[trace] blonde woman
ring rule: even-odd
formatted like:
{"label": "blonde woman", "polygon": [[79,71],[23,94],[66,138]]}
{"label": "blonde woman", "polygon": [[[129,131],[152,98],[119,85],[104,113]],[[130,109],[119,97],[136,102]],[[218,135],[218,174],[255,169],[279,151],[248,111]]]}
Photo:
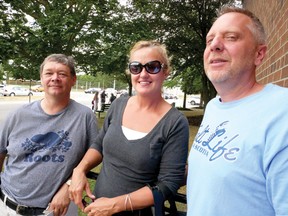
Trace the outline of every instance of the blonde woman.
{"label": "blonde woman", "polygon": [[[161,93],[162,86],[170,71],[169,59],[164,45],[154,41],[140,41],[134,45],[130,53],[129,70],[133,86],[136,92],[135,96],[118,98],[112,103],[105,119],[105,123],[98,137],[97,144],[91,147],[73,173],[70,191],[70,197],[87,215],[152,215],[151,207],[154,203],[152,191],[153,187],[159,189],[158,194],[162,201],[176,192],[183,182],[188,149],[189,127],[186,117],[162,98]],[[92,196],[85,174],[103,161],[102,167]],[[85,207],[81,201],[83,189],[95,201]]]}

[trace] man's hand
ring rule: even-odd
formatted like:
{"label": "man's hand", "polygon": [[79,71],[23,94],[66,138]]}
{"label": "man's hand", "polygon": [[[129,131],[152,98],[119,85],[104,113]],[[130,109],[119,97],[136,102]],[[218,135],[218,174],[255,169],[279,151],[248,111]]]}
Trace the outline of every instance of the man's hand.
{"label": "man's hand", "polygon": [[49,206],[49,210],[53,210],[53,215],[56,216],[64,216],[66,213],[68,209],[70,202],[68,190],[69,186],[65,183],[54,196]]}

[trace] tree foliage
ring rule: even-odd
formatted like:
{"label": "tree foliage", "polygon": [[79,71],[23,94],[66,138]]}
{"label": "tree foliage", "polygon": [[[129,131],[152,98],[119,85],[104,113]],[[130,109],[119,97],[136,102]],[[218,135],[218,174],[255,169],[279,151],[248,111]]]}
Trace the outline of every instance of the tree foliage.
{"label": "tree foliage", "polygon": [[[174,68],[172,79],[177,78],[179,84],[184,93],[190,94],[201,93],[205,104],[213,97],[216,95],[216,91],[204,73],[203,64],[203,54],[206,44],[206,36],[212,24],[213,19],[216,15],[216,11],[221,5],[233,2],[235,2],[230,0],[155,0],[152,2],[149,0],[134,0],[133,3],[143,13],[142,18],[144,20],[155,30],[158,38],[167,45],[168,49],[173,57],[172,60],[172,64]],[[184,100],[184,106],[186,104]]]}
{"label": "tree foliage", "polygon": [[[69,1],[55,0],[51,1],[45,0],[26,0],[20,1],[6,0],[0,2],[2,23],[1,24],[1,30],[3,29],[1,36],[1,44],[4,44],[8,51],[5,55],[1,52],[1,61],[5,61],[8,59],[13,59],[13,73],[15,78],[39,79],[38,70],[40,64],[47,55],[54,53],[62,53],[69,55],[77,56],[77,61],[85,67],[89,61],[85,62],[86,59],[92,59],[97,60],[98,56],[97,35],[102,33],[98,30],[102,28],[103,21],[110,15],[118,4],[116,0],[107,2],[108,1],[78,0],[80,1],[67,0]],[[88,43],[93,40],[94,50],[85,50],[85,43]],[[89,37],[88,33],[92,33],[95,38]],[[97,68],[97,64],[93,64],[91,68]],[[84,43],[83,51],[82,47]]]}
{"label": "tree foliage", "polygon": [[117,0],[102,1],[86,0],[77,0],[79,1],[68,0],[64,1],[60,0],[40,0],[36,1],[32,0],[15,1],[11,0],[5,0],[0,2],[1,29],[0,40],[0,44],[5,50],[1,51],[0,61],[6,64],[6,70],[11,70],[15,79],[39,79],[39,74],[38,70],[39,66],[45,57],[52,53],[62,53],[74,56],[77,62],[77,69],[88,74],[104,73],[116,75],[118,79],[125,81],[131,87],[130,77],[124,73],[128,63],[127,53],[132,43],[141,39],[153,39],[152,29],[148,30],[145,25],[145,21],[141,20],[135,10],[120,5]]}
{"label": "tree foliage", "polygon": [[130,76],[125,73],[128,61],[127,55],[132,44],[140,40],[158,40],[165,43],[172,58],[173,71],[170,78],[166,84],[167,86],[178,85],[186,94],[201,93],[205,103],[217,93],[203,72],[202,54],[205,48],[205,38],[215,16],[215,12],[221,5],[232,1],[226,0],[127,0],[126,6],[119,4],[117,0],[76,0],[24,0],[20,1],[10,0],[1,0],[0,5],[0,62],[5,70],[11,71],[15,79],[39,79],[38,67],[46,56],[53,53],[63,53],[74,56],[76,60],[77,70],[90,75],[105,74],[112,76],[128,84],[132,91]]}

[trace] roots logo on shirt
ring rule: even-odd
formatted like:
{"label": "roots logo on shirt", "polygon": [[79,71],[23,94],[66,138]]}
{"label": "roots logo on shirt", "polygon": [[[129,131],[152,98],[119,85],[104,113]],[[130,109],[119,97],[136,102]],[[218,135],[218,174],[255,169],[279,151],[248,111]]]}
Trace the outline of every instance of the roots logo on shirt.
{"label": "roots logo on shirt", "polygon": [[50,161],[55,162],[63,162],[64,160],[64,155],[58,155],[57,152],[64,153],[68,151],[72,145],[72,143],[69,139],[68,134],[69,136],[69,132],[60,131],[56,133],[54,132],[49,132],[45,134],[39,134],[32,137],[30,140],[28,137],[24,143],[22,143],[22,146],[27,153],[24,160],[26,162],[46,162]]}

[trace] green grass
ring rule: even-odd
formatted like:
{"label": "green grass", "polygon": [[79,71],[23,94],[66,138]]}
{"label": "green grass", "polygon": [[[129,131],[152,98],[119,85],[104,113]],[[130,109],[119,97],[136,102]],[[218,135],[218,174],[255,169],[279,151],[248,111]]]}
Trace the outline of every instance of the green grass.
{"label": "green grass", "polygon": [[[194,118],[203,116],[203,109],[195,109],[191,110],[181,110],[181,112],[183,112],[188,119],[191,118],[193,119]],[[196,136],[199,126],[197,125],[189,125],[189,151],[190,149],[192,144],[195,136]],[[186,205],[179,203],[177,203],[177,208],[182,211],[186,211]],[[98,121],[100,128],[103,124],[105,115],[106,114],[102,113],[101,118],[98,118]],[[178,191],[180,193],[186,194],[186,186],[182,186]],[[95,184],[95,181],[89,180],[91,189],[93,189]],[[85,212],[84,214],[79,208],[78,213],[78,215],[81,216],[86,216]],[[91,171],[99,172],[101,167],[102,166],[99,166],[95,168]]]}

